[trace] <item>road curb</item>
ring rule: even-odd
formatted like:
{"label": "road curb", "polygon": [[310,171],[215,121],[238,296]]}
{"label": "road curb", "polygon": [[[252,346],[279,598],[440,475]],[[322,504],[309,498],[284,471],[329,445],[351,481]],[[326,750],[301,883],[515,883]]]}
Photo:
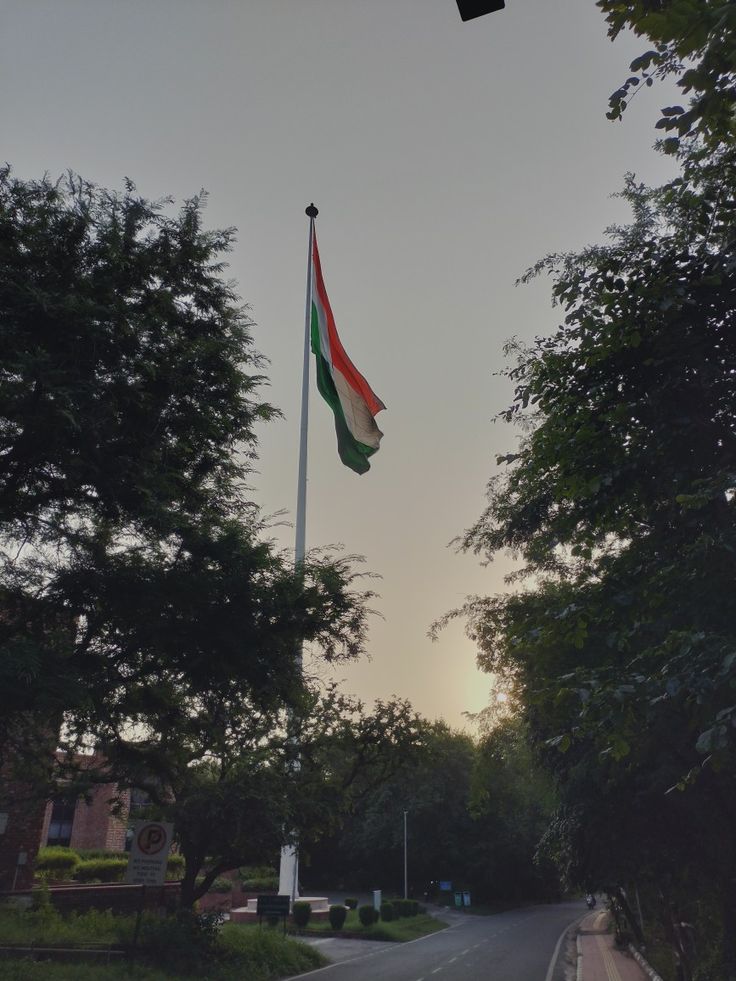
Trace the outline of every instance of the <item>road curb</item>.
{"label": "road curb", "polygon": [[650,979],[650,981],[664,981],[661,977],[651,966],[636,947],[631,943],[629,943],[628,947],[631,954]]}

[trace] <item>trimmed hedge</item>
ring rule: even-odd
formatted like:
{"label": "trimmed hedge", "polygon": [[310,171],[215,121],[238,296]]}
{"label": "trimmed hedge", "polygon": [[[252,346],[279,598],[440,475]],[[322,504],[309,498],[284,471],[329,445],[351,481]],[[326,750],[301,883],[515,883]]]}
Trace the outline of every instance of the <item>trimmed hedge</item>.
{"label": "trimmed hedge", "polygon": [[62,846],[49,846],[39,849],[35,864],[36,872],[53,873],[52,877],[63,879],[71,878],[81,861],[80,856],[76,851]]}
{"label": "trimmed hedge", "polygon": [[[213,893],[227,893],[232,891],[233,885],[232,880],[224,876],[218,876],[213,881],[209,888],[208,892]],[[203,877],[197,877],[197,884],[201,883]]]}
{"label": "trimmed hedge", "polygon": [[382,902],[380,906],[380,917],[382,921],[387,922],[393,921],[395,917],[395,913],[394,904],[391,902]]}
{"label": "trimmed hedge", "polygon": [[393,900],[394,913],[398,917],[406,917],[417,916],[419,909],[419,904],[417,900],[403,899]]}
{"label": "trimmed hedge", "polygon": [[364,905],[359,907],[358,912],[360,921],[363,926],[370,926],[377,922],[379,918],[379,912],[371,905]]}
{"label": "trimmed hedge", "polygon": [[343,905],[331,905],[329,908],[329,922],[333,929],[340,930],[343,926],[345,922],[347,914],[347,908]]}
{"label": "trimmed hedge", "polygon": [[277,871],[273,868],[269,866],[247,866],[239,868],[239,875],[242,881],[242,889],[248,892],[265,893],[277,893],[279,886],[279,877]]}
{"label": "trimmed hedge", "polygon": [[353,910],[357,909],[358,905],[358,900],[355,898],[345,898],[345,905],[348,909]]}
{"label": "trimmed hedge", "polygon": [[77,866],[74,877],[79,882],[90,882],[96,880],[103,882],[121,882],[124,878],[128,863],[128,859],[112,858],[100,858],[81,861]]}
{"label": "trimmed hedge", "polygon": [[129,853],[122,850],[88,849],[75,849],[83,861],[93,859],[108,859],[112,858],[121,859],[128,859]]}
{"label": "trimmed hedge", "polygon": [[304,901],[296,901],[293,903],[292,914],[295,924],[300,928],[305,928],[307,925],[311,916],[312,908],[311,903]]}

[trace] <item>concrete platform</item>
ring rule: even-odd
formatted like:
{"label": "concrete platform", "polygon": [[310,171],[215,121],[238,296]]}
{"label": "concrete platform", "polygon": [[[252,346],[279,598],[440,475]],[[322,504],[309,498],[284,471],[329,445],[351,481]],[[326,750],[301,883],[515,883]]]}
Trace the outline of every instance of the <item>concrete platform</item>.
{"label": "concrete platform", "polygon": [[[233,908],[230,912],[230,922],[237,923],[249,923],[258,922],[259,918],[257,912],[257,898],[248,899],[246,907]],[[312,908],[311,917],[316,920],[326,920],[329,915],[329,898],[323,896],[317,897],[305,896],[297,898],[299,902],[309,902]]]}

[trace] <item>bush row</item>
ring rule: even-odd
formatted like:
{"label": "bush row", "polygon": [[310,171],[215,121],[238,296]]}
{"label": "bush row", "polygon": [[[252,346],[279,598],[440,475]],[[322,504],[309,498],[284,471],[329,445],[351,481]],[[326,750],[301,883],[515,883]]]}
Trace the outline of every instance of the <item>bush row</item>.
{"label": "bush row", "polygon": [[[128,855],[124,852],[105,852],[97,850],[78,852],[72,849],[59,846],[49,846],[39,850],[35,865],[36,871],[48,878],[65,880],[72,879],[82,882],[116,882],[123,881],[128,862]],[[167,862],[167,878],[172,879],[182,878],[184,867],[184,859],[182,855],[176,853],[169,855]]]}
{"label": "bush row", "polygon": [[[399,899],[381,902],[380,912],[371,905],[364,905],[359,907],[358,914],[361,924],[366,927],[370,926],[378,922],[379,918],[385,922],[389,922],[402,917],[416,916],[421,909],[417,900]],[[346,920],[348,908],[355,909],[358,903],[353,900],[346,900],[344,905],[338,904],[329,906],[329,921],[333,929],[341,930]],[[302,930],[307,926],[311,917],[312,908],[310,903],[306,901],[297,901],[293,904],[292,915],[295,925]],[[355,902],[355,906],[351,906],[350,902]]]}

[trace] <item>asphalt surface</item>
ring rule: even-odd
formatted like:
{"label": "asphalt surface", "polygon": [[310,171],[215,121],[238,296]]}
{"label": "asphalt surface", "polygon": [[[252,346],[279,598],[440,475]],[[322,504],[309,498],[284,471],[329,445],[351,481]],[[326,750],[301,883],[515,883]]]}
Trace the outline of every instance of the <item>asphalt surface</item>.
{"label": "asphalt surface", "polygon": [[313,978],[317,981],[459,981],[555,981],[563,977],[562,940],[567,929],[586,912],[579,902],[539,906],[509,911],[491,916],[480,916],[451,912],[442,915],[449,928],[418,940],[400,944],[371,941],[350,941],[337,938],[320,938],[313,944],[334,963],[298,977]]}

